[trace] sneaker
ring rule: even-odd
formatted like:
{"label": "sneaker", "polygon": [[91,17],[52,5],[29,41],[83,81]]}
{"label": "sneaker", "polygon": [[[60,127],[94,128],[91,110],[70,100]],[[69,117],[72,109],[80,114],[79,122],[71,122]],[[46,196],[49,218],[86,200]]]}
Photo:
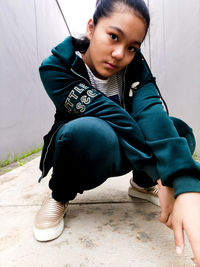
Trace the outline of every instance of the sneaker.
{"label": "sneaker", "polygon": [[132,197],[135,197],[146,200],[158,206],[160,206],[160,204],[158,196],[158,185],[153,186],[151,187],[145,188],[138,186],[131,178],[130,182],[130,186],[128,190],[128,195]]}
{"label": "sneaker", "polygon": [[33,228],[33,232],[36,239],[36,240],[41,241],[47,241],[52,240],[60,236],[63,231],[64,227],[64,219],[63,219],[67,209],[68,203],[64,204],[53,199],[51,195],[51,193],[49,193],[43,202],[40,209],[36,215]]}

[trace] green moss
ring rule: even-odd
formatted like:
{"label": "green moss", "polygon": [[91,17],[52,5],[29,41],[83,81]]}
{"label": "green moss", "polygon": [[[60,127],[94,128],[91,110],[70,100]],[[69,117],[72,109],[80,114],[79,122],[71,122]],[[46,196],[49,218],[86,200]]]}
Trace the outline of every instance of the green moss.
{"label": "green moss", "polygon": [[5,160],[4,161],[0,161],[0,168],[2,168],[14,162],[18,162],[16,163],[20,166],[24,165],[27,161],[22,161],[22,159],[24,159],[36,153],[41,151],[42,150],[42,146],[38,146],[40,147],[37,147],[25,153],[19,154],[15,154],[13,158],[14,159],[9,159],[12,157],[8,154]]}
{"label": "green moss", "polygon": [[10,164],[11,162],[9,158],[10,156],[9,153],[4,161],[0,161],[0,167],[4,167]]}
{"label": "green moss", "polygon": [[200,163],[200,156],[195,153],[194,152],[193,158],[194,160]]}
{"label": "green moss", "polygon": [[25,160],[20,160],[18,161],[17,162],[18,166],[22,166],[26,163],[28,162]]}

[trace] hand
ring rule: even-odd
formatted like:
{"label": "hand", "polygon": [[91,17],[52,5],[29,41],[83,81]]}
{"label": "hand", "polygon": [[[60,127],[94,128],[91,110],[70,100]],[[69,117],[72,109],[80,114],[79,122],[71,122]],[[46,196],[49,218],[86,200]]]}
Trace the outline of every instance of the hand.
{"label": "hand", "polygon": [[171,229],[172,229],[172,214],[175,200],[174,195],[174,189],[169,187],[163,186],[161,183],[161,179],[157,180],[158,184],[158,195],[160,203],[161,209],[161,213],[159,217],[159,221],[164,224]]}
{"label": "hand", "polygon": [[200,267],[200,193],[183,193],[176,198],[173,211],[172,222],[174,234],[174,237],[177,253],[180,254],[184,251],[184,232],[185,231],[191,246],[195,259],[196,267]]}

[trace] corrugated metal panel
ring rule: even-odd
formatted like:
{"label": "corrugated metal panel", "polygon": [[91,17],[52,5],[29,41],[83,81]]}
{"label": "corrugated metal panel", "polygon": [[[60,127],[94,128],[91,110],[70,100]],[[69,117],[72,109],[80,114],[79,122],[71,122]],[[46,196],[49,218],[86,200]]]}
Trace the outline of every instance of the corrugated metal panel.
{"label": "corrugated metal panel", "polygon": [[[68,32],[55,0],[15,0],[1,0],[0,5],[0,29],[2,38],[0,44],[1,55],[0,62],[0,89],[1,93],[0,104],[0,160],[5,158],[7,154],[21,153],[30,149],[42,142],[42,136],[50,127],[53,117],[54,108],[43,88],[38,75],[38,68],[43,58],[49,55],[52,47],[64,39]],[[145,41],[142,49],[152,68],[153,73],[157,78],[158,84],[164,97],[167,101],[171,114],[183,119],[191,125],[197,136],[198,150],[200,154],[200,122],[199,118],[200,92],[200,66],[199,62],[200,58],[200,0],[167,0],[145,0],[149,5],[152,19],[151,30]],[[73,34],[84,34],[88,18],[92,16],[96,0],[75,0],[71,1],[59,0],[62,8],[66,3],[65,16]]]}
{"label": "corrugated metal panel", "polygon": [[149,0],[152,19],[151,34],[151,57],[152,69],[157,79],[161,91],[169,106],[170,114],[181,118],[191,125],[194,130],[197,140],[197,150],[200,154],[200,121],[199,117],[200,109],[200,80],[199,76],[200,70],[200,15],[200,4],[199,0],[181,0],[183,1],[175,0],[171,1],[159,0]]}
{"label": "corrugated metal panel", "polygon": [[92,18],[93,12],[94,14],[96,0],[83,0],[85,1],[79,0],[68,1],[64,0],[58,0],[66,19],[70,30],[72,34],[72,35],[77,36],[84,35],[86,32],[86,26],[89,19],[90,18]]}
{"label": "corrugated metal panel", "polygon": [[42,137],[49,129],[52,123],[54,110],[53,106],[45,92],[39,78],[38,68],[42,59],[50,54],[52,46],[63,40],[67,34],[66,28],[56,3],[54,0],[28,0],[2,0],[0,3],[0,28],[1,36],[0,49],[1,53],[0,62],[0,90],[1,94],[0,101],[0,160],[4,160],[9,153],[12,156],[17,153],[19,154],[27,151],[42,143]]}

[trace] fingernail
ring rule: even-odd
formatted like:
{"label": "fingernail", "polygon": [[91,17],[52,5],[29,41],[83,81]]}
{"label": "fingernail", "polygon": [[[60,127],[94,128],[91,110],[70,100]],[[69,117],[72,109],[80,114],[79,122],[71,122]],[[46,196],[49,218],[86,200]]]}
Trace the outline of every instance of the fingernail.
{"label": "fingernail", "polygon": [[181,255],[183,251],[182,247],[176,246],[176,253],[179,255]]}

